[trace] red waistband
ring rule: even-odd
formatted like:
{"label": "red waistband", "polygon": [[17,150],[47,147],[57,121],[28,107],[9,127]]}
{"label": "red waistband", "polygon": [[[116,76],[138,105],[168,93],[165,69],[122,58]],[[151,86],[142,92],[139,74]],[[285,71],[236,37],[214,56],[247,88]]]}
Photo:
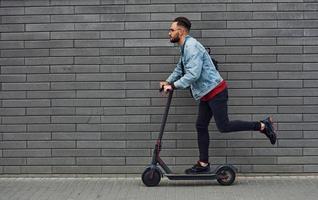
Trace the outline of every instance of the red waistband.
{"label": "red waistband", "polygon": [[225,80],[221,81],[223,82],[220,82],[217,86],[204,96],[199,100],[204,101],[208,101],[210,100],[218,94],[220,93],[227,88],[227,84]]}

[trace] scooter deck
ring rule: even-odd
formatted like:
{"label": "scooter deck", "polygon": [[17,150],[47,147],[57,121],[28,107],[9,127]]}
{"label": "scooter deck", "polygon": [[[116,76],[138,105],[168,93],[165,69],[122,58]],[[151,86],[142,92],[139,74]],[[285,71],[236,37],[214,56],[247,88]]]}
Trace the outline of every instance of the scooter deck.
{"label": "scooter deck", "polygon": [[217,178],[217,175],[212,173],[209,173],[205,174],[163,174],[169,178],[167,179],[174,180],[212,180]]}

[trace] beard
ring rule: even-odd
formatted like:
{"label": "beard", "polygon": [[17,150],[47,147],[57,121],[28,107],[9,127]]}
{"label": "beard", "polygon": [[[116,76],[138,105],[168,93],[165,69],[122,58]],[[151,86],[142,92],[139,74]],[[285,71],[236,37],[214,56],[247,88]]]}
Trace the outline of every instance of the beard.
{"label": "beard", "polygon": [[170,42],[172,43],[176,43],[180,41],[180,38],[178,34],[176,37],[172,38],[170,38]]}

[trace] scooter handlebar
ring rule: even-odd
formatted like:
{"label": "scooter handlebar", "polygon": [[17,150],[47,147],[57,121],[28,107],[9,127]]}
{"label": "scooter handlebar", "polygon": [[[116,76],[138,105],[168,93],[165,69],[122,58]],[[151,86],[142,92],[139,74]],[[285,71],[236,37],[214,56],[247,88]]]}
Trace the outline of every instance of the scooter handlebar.
{"label": "scooter handlebar", "polygon": [[[163,92],[164,90],[164,86],[162,86],[159,90],[159,92]],[[173,91],[169,89],[168,92],[172,92]]]}

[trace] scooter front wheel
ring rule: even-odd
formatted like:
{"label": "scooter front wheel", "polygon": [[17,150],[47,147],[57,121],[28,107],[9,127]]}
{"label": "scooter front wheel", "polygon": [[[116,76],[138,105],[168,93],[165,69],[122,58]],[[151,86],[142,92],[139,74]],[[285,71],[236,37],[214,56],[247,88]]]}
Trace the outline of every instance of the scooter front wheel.
{"label": "scooter front wheel", "polygon": [[216,173],[217,177],[217,179],[218,183],[222,185],[229,185],[233,184],[233,183],[235,180],[236,174],[234,170],[230,167],[226,166],[221,167]]}
{"label": "scooter front wheel", "polygon": [[159,183],[161,179],[161,174],[159,170],[155,168],[148,168],[143,172],[142,176],[142,180],[145,185],[149,187],[153,186],[157,186]]}

